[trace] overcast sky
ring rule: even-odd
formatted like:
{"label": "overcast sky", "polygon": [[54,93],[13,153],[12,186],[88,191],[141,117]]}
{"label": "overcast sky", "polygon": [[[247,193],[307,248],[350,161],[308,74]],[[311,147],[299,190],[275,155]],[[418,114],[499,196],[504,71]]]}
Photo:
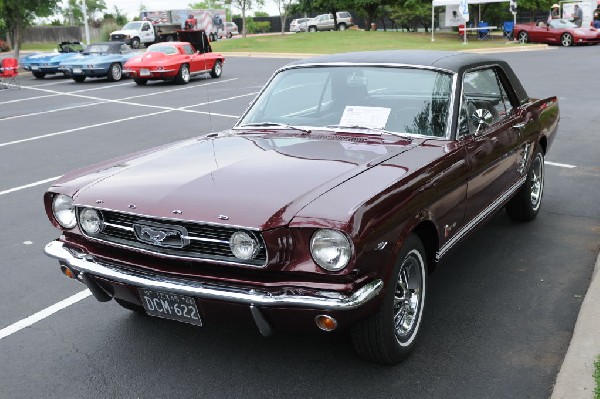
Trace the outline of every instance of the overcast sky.
{"label": "overcast sky", "polygon": [[[192,0],[105,0],[107,7],[107,12],[112,13],[115,5],[126,14],[130,20],[139,14],[141,3],[145,6],[148,11],[155,11],[177,9],[185,9],[189,8],[189,4],[195,2]],[[266,0],[266,5],[259,11],[264,11],[274,16],[279,14],[276,6],[272,1]],[[232,8],[233,14],[239,14],[239,10]],[[249,15],[253,15],[254,10],[252,10]]]}

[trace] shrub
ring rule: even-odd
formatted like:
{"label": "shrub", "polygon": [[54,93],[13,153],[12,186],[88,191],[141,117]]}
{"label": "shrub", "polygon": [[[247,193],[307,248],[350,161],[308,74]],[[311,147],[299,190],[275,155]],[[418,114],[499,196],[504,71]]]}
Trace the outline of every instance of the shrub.
{"label": "shrub", "polygon": [[256,31],[263,33],[270,32],[271,30],[271,23],[268,21],[261,21],[255,23],[256,27]]}

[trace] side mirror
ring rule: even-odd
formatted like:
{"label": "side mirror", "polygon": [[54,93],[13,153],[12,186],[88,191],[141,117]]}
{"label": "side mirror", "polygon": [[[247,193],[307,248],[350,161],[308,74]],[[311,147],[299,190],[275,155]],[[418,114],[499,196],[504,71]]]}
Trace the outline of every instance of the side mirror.
{"label": "side mirror", "polygon": [[493,122],[493,115],[489,110],[485,109],[476,109],[470,116],[471,123],[475,128],[475,134],[478,135],[482,131],[488,128]]}

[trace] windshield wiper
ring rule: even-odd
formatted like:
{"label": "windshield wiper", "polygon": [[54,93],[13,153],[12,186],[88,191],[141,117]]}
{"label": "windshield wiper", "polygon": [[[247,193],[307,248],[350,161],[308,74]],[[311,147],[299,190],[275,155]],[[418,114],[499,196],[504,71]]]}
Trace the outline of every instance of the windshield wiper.
{"label": "windshield wiper", "polygon": [[327,125],[326,128],[346,129],[363,130],[368,131],[372,131],[381,134],[387,134],[402,138],[412,142],[412,137],[405,134],[394,132],[389,131],[381,128],[368,127],[356,125],[351,126],[349,125]]}
{"label": "windshield wiper", "polygon": [[311,130],[301,128],[293,126],[287,124],[272,122],[257,122],[253,123],[249,123],[242,125],[236,126],[237,128],[252,127],[279,127],[287,129],[300,131],[306,133],[311,133]]}

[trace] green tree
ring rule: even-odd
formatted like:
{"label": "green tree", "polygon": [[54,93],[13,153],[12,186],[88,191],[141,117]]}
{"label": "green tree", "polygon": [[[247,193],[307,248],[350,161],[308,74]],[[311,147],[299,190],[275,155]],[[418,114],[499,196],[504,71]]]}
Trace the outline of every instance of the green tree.
{"label": "green tree", "polygon": [[431,24],[431,1],[427,0],[401,0],[399,4],[391,8],[390,16],[395,23],[403,29],[409,30],[415,30],[419,27],[423,27],[427,33],[428,32]]}
{"label": "green tree", "polygon": [[281,35],[285,34],[285,23],[288,15],[291,13],[293,4],[294,4],[295,0],[273,0],[275,4],[276,4],[278,9],[281,22]]}
{"label": "green tree", "polygon": [[25,28],[30,25],[36,17],[47,17],[52,15],[53,11],[56,6],[57,0],[29,0],[25,1],[19,0],[0,0],[0,17],[3,21],[10,36],[11,45],[14,50],[15,58],[19,58],[22,37],[22,33]]}
{"label": "green tree", "polygon": [[245,39],[248,30],[246,24],[246,13],[254,7],[259,7],[264,5],[264,0],[232,0],[232,5],[236,8],[240,10],[242,18],[242,35]]}
{"label": "green tree", "polygon": [[[69,0],[65,6],[57,8],[57,13],[60,13],[69,25],[83,25],[84,23],[82,6],[80,0]],[[93,22],[96,15],[104,12],[107,8],[104,0],[85,0],[86,4],[87,18],[88,22]]]}

